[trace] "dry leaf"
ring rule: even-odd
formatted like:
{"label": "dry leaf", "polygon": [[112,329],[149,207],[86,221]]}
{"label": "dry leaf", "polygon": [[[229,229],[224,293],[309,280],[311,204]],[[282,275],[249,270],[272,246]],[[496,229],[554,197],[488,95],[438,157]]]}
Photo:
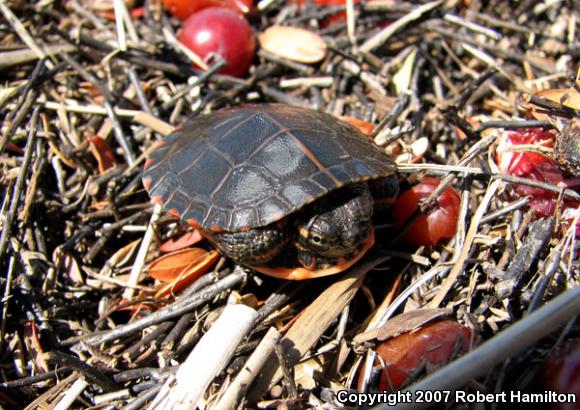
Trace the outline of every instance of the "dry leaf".
{"label": "dry leaf", "polygon": [[[459,140],[462,141],[466,141],[468,137],[467,136],[459,127],[455,127],[455,131]],[[481,126],[481,121],[473,117],[468,117],[467,116],[466,121],[475,128],[477,128],[480,124]]]}
{"label": "dry leaf", "polygon": [[[190,264],[180,271],[178,275],[172,282],[162,285],[156,292],[155,297],[159,299],[178,292],[184,289],[190,285],[202,275],[212,268],[221,255],[215,250],[208,252],[198,248],[191,248],[194,249],[200,250],[204,253],[200,253],[192,258]],[[184,253],[185,250],[177,253]]]}
{"label": "dry leaf", "polygon": [[429,139],[426,137],[421,137],[414,142],[408,147],[413,155],[413,162],[415,163],[422,159],[425,154],[429,148]]}
{"label": "dry leaf", "polygon": [[[571,108],[576,110],[580,110],[580,94],[574,89],[549,89],[536,94],[537,97],[549,100],[563,105],[563,106]],[[549,116],[543,112],[542,108],[529,103],[525,107],[529,110],[530,114],[536,119],[541,120],[550,120]]]}
{"label": "dry leaf", "polygon": [[154,278],[163,282],[170,282],[174,280],[186,269],[195,264],[199,261],[204,259],[208,253],[206,250],[199,248],[188,248],[165,255],[153,261],[149,266],[147,270],[148,274]]}
{"label": "dry leaf", "polygon": [[373,344],[399,335],[406,332],[410,332],[433,320],[450,314],[452,312],[448,309],[441,309],[422,308],[401,314],[392,318],[384,325],[378,328],[359,334],[353,338],[352,344],[355,348],[361,345],[368,347],[369,344]]}
{"label": "dry leaf", "polygon": [[34,321],[29,320],[25,322],[24,327],[24,331],[23,335],[25,344],[28,352],[32,356],[35,372],[45,372],[49,371],[49,367],[44,358],[44,351],[41,344],[39,334],[39,329]]}
{"label": "dry leaf", "polygon": [[409,90],[412,77],[416,60],[417,51],[413,50],[404,60],[403,63],[399,69],[393,76],[392,81],[395,87],[396,93],[398,95]]}
{"label": "dry leaf", "polygon": [[196,229],[193,230],[183,233],[182,235],[174,239],[170,239],[166,241],[160,245],[160,251],[165,253],[177,251],[195,245],[204,239],[200,232]]}
{"label": "dry leaf", "polygon": [[78,261],[68,252],[64,252],[62,246],[58,246],[53,252],[52,256],[52,260],[55,266],[63,272],[71,281],[77,285],[84,285],[85,282],[84,273],[80,267]]}
{"label": "dry leaf", "polygon": [[97,161],[98,165],[99,172],[101,175],[105,174],[107,170],[115,166],[116,162],[112,151],[106,141],[102,137],[98,136],[92,136],[87,138],[88,139],[91,152]]}
{"label": "dry leaf", "polygon": [[[86,7],[92,10],[97,11],[114,11],[114,0],[83,0],[81,3]],[[136,3],[136,0],[124,0],[125,3],[128,9],[130,9],[134,7]]]}
{"label": "dry leaf", "polygon": [[353,117],[347,116],[343,116],[342,120],[352,125],[356,128],[362,133],[367,136],[370,136],[375,128],[374,125],[367,121],[363,120]]}
{"label": "dry leaf", "polygon": [[290,60],[302,63],[316,63],[321,61],[326,56],[327,50],[326,43],[318,34],[301,28],[285,26],[272,26],[259,35],[258,39],[262,48],[271,53]]}
{"label": "dry leaf", "polygon": [[118,250],[109,258],[108,262],[110,267],[115,268],[121,267],[127,265],[131,259],[134,252],[137,248],[141,241],[141,239],[137,239],[124,246]]}

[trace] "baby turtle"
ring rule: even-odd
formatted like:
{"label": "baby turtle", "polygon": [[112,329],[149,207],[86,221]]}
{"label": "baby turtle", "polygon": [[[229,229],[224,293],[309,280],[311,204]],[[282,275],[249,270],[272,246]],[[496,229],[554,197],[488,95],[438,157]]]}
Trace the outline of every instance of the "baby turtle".
{"label": "baby turtle", "polygon": [[354,127],[322,112],[279,104],[262,104],[226,109],[193,118],[169,136],[152,154],[145,167],[143,183],[152,198],[163,205],[168,212],[179,217],[198,229],[223,253],[238,263],[275,277],[298,280],[330,275],[343,271],[359,260],[375,242],[371,217],[376,203],[390,204],[398,192],[395,165],[385,153]]}

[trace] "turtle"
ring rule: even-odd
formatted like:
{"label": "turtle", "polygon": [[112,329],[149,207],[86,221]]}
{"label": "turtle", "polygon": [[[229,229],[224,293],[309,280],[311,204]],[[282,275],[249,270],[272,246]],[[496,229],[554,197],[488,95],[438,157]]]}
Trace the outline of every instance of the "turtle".
{"label": "turtle", "polygon": [[358,261],[374,244],[374,232],[371,218],[376,205],[387,206],[393,202],[398,192],[398,182],[395,165],[388,155],[355,127],[329,114],[311,109],[275,103],[264,103],[223,109],[191,118],[159,144],[146,162],[142,179],[144,186],[153,200],[163,205],[166,210],[199,230],[216,248],[235,262],[271,276],[294,280],[308,279],[342,272]]}

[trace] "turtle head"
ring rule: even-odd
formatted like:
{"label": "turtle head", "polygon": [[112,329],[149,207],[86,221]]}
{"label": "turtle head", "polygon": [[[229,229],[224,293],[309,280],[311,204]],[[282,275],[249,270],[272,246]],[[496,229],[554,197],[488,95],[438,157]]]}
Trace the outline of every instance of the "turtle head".
{"label": "turtle head", "polygon": [[299,219],[297,239],[295,243],[298,253],[298,260],[306,269],[314,269],[335,264],[339,259],[349,259],[362,249],[372,231],[372,224],[373,200],[365,183],[340,189],[313,203],[303,214]]}

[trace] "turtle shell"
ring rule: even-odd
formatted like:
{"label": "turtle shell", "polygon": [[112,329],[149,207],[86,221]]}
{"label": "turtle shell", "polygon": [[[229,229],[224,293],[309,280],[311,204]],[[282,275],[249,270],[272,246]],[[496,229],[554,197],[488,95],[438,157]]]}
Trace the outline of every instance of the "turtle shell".
{"label": "turtle shell", "polygon": [[213,232],[231,232],[269,225],[299,210],[307,204],[344,185],[394,175],[395,165],[382,150],[373,144],[355,128],[326,113],[280,104],[263,104],[226,109],[191,119],[169,136],[152,154],[143,175],[143,183],[151,197],[162,203],[169,212],[178,215],[190,224]]}

